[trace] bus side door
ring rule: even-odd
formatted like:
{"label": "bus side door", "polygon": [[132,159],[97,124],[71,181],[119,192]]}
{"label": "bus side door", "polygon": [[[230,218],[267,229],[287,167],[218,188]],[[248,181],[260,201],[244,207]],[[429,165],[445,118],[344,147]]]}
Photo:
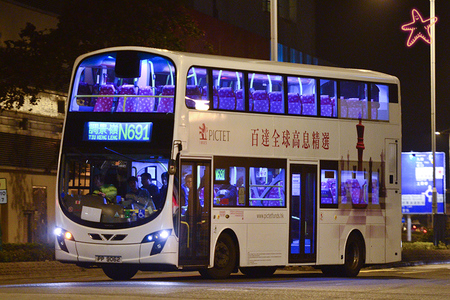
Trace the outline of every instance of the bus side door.
{"label": "bus side door", "polygon": [[291,182],[290,197],[290,208],[289,261],[290,263],[303,262],[314,262],[316,259],[316,218],[317,210],[316,206],[317,192],[317,165],[293,164],[290,168],[290,178]]}
{"label": "bus side door", "polygon": [[181,164],[180,185],[180,204],[181,208],[180,213],[179,260],[179,265],[188,266],[206,266],[209,264],[210,240],[210,220],[211,186],[211,175],[210,170],[211,162],[202,160],[182,160]]}

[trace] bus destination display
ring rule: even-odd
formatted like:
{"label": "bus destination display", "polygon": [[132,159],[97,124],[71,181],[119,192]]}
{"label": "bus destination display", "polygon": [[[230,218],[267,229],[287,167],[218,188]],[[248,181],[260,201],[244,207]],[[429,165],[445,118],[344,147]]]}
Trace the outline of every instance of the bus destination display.
{"label": "bus destination display", "polygon": [[152,122],[86,122],[83,140],[92,141],[115,141],[119,142],[122,141],[126,142],[130,141],[137,142],[151,142],[152,126],[153,126]]}

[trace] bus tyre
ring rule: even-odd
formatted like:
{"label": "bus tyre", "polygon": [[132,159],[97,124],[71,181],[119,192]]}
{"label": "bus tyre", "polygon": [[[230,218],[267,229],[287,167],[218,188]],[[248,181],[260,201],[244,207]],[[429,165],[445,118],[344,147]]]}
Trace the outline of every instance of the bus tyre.
{"label": "bus tyre", "polygon": [[112,264],[110,265],[102,265],[102,269],[105,274],[105,275],[114,280],[128,280],[132,278],[137,272],[138,270],[137,266],[129,265],[116,265]]}
{"label": "bus tyre", "polygon": [[345,252],[345,261],[343,266],[341,266],[341,276],[346,277],[356,277],[363,266],[365,262],[365,255],[364,242],[362,238],[355,234],[351,234],[347,242]]}
{"label": "bus tyre", "polygon": [[277,267],[271,266],[269,267],[241,267],[240,270],[242,273],[248,277],[256,278],[269,277],[276,271]]}
{"label": "bus tyre", "polygon": [[219,279],[224,279],[228,277],[232,273],[236,266],[237,257],[236,250],[236,246],[233,240],[229,235],[225,233],[220,236],[215,248],[214,255],[214,267],[207,269],[203,269],[199,271],[202,276],[206,278]]}

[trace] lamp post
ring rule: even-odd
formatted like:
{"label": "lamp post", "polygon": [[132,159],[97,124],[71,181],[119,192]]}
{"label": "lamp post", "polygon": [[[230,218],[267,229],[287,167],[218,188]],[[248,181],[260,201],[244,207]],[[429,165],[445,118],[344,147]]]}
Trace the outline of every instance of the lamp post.
{"label": "lamp post", "polygon": [[[437,201],[436,178],[436,133],[436,112],[435,114],[436,106],[435,83],[435,67],[436,63],[435,58],[435,26],[430,26],[430,35],[431,39],[430,48],[430,57],[431,97],[431,130],[432,142],[433,164],[433,179],[432,202],[432,212],[433,228],[435,232],[435,216],[437,212]],[[434,20],[435,16],[435,0],[430,0],[430,20]],[[433,237],[434,245],[437,246],[438,244],[437,236],[434,232],[434,239]]]}
{"label": "lamp post", "polygon": [[273,61],[277,61],[278,59],[278,37],[277,16],[278,16],[277,9],[277,0],[270,0],[270,14],[271,42],[271,60]]}

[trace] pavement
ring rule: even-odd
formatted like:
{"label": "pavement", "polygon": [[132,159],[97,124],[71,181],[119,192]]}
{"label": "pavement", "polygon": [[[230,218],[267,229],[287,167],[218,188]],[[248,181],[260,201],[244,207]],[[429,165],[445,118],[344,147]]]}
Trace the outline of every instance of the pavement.
{"label": "pavement", "polygon": [[[42,279],[59,281],[85,277],[99,277],[105,280],[109,280],[100,268],[82,268],[72,264],[67,264],[56,261],[36,261],[34,262],[20,262],[0,263],[0,284],[8,284],[8,282],[15,281],[22,279],[28,279],[35,280]],[[401,262],[373,266],[372,268],[387,268],[427,264],[450,263],[450,250],[426,250],[424,251],[414,251],[402,255],[403,259]],[[286,268],[292,271],[293,268]],[[145,274],[150,272],[142,272]]]}
{"label": "pavement", "polygon": [[0,284],[13,280],[23,279],[54,278],[69,278],[88,277],[105,276],[101,268],[82,268],[72,264],[65,264],[58,261],[37,261],[35,262],[20,262],[0,263]]}

